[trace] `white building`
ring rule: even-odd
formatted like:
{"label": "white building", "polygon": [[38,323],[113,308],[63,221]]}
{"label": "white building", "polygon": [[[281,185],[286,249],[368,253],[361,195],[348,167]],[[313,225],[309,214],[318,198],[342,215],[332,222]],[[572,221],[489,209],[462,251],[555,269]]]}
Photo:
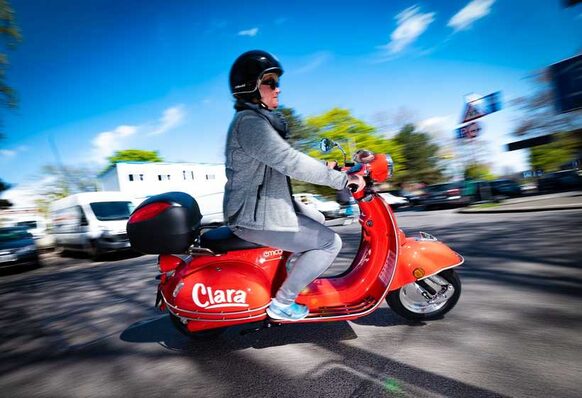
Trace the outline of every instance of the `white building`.
{"label": "white building", "polygon": [[144,199],[150,196],[171,191],[179,191],[188,193],[196,199],[204,216],[203,223],[222,222],[222,201],[226,179],[224,164],[148,162],[120,162],[99,176],[102,191],[118,191],[131,194],[135,198]]}

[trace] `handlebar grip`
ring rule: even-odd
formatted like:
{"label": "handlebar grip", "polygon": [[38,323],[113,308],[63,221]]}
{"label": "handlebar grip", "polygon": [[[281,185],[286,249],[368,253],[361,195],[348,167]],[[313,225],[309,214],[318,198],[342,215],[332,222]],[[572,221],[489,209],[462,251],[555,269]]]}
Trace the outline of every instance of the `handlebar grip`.
{"label": "handlebar grip", "polygon": [[352,184],[348,184],[347,186],[353,194],[354,193],[357,191],[358,187],[358,185],[356,184],[350,183]]}

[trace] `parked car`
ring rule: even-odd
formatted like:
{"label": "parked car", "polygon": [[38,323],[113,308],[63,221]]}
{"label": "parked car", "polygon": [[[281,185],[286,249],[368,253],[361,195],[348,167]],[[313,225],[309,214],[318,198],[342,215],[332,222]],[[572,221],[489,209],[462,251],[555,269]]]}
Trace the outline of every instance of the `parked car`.
{"label": "parked car", "polygon": [[498,179],[490,182],[491,189],[491,193],[495,198],[504,197],[508,197],[512,198],[522,196],[522,191],[521,187],[519,183],[513,180],[509,179]]}
{"label": "parked car", "polygon": [[199,195],[192,194],[198,204],[202,216],[201,225],[208,225],[206,226],[224,224],[223,207],[224,191],[219,192],[210,193]]}
{"label": "parked car", "polygon": [[401,207],[407,206],[410,204],[408,199],[407,199],[403,197],[394,195],[388,192],[382,192],[378,194],[394,209],[394,210]]}
{"label": "parked car", "polygon": [[29,266],[38,266],[39,260],[38,251],[31,233],[24,227],[4,227],[0,229],[0,267]]}
{"label": "parked car", "polygon": [[538,190],[541,192],[551,192],[573,190],[582,189],[582,171],[573,169],[574,170],[564,170],[556,172],[544,174],[538,178]]}
{"label": "parked car", "polygon": [[312,206],[319,211],[324,215],[326,219],[330,219],[342,217],[340,210],[341,208],[339,204],[335,201],[330,200],[322,196],[317,194],[303,193],[295,194],[294,193],[293,197],[306,205]]}
{"label": "parked car", "polygon": [[426,196],[426,191],[423,189],[417,189],[413,191],[409,191],[405,189],[403,189],[393,193],[397,196],[405,197],[408,201],[410,206],[414,207],[420,205]]}
{"label": "parked car", "polygon": [[426,187],[426,195],[421,202],[425,209],[429,209],[439,207],[465,206],[471,203],[474,199],[478,187],[474,184],[467,184],[466,181],[457,181],[449,183],[430,185]]}

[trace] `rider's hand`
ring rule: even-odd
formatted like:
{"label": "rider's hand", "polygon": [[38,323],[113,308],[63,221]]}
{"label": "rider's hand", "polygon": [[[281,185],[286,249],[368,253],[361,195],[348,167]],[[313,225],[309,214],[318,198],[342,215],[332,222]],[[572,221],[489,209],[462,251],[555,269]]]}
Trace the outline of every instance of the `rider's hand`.
{"label": "rider's hand", "polygon": [[337,162],[335,161],[326,161],[325,163],[328,168],[331,169],[337,169]]}
{"label": "rider's hand", "polygon": [[357,190],[351,192],[359,192],[365,188],[366,183],[362,175],[356,174],[348,174],[348,179],[347,186],[351,189],[350,185],[357,185]]}
{"label": "rider's hand", "polygon": [[355,162],[362,163],[371,163],[375,158],[375,156],[373,152],[364,149],[360,149],[353,155],[353,159]]}

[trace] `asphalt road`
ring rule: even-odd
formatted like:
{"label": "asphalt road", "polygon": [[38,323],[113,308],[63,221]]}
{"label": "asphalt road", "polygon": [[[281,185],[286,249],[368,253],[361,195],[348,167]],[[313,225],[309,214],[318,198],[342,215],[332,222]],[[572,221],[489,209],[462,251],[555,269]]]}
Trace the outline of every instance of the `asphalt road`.
{"label": "asphalt road", "polygon": [[[156,285],[155,257],[120,255],[96,263],[80,256],[65,258],[45,255],[43,268],[0,275],[0,390],[5,397],[106,397],[118,396],[259,397],[374,397],[378,396],[417,397],[491,397],[495,396],[536,397],[582,397],[582,312],[581,308],[582,210],[505,214],[459,214],[450,210],[426,212],[397,212],[400,225],[408,234],[420,229],[438,237],[463,255],[467,261],[459,270],[464,289],[457,307],[443,319],[423,324],[409,324],[384,306],[371,315],[353,322],[283,326],[241,336],[241,327],[231,329],[214,342],[192,342],[174,330],[167,316],[152,310]],[[334,271],[344,269],[359,240],[358,225],[337,227],[345,243]]]}

